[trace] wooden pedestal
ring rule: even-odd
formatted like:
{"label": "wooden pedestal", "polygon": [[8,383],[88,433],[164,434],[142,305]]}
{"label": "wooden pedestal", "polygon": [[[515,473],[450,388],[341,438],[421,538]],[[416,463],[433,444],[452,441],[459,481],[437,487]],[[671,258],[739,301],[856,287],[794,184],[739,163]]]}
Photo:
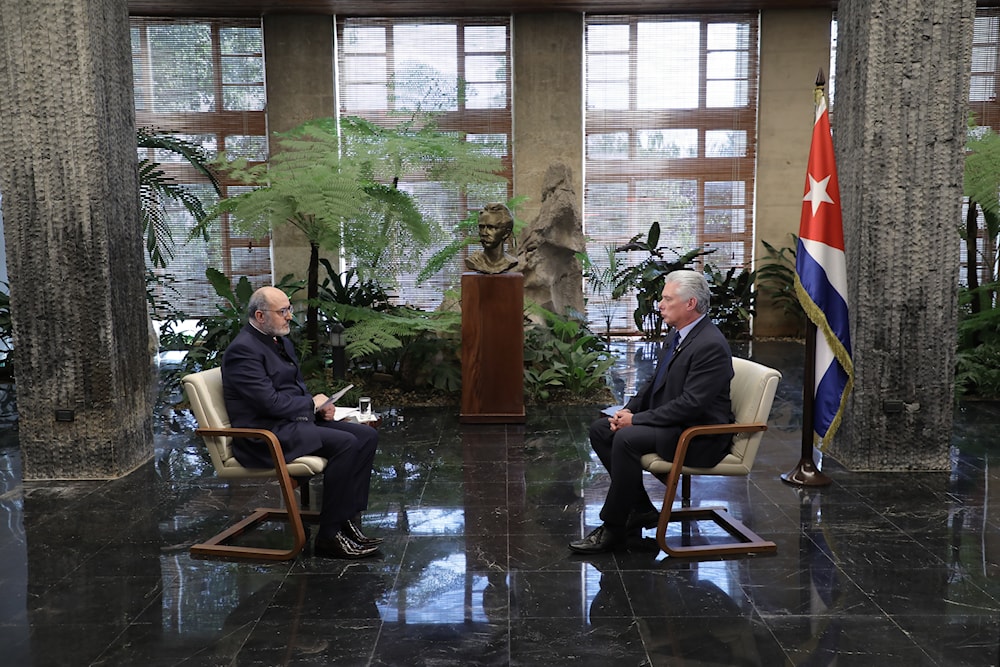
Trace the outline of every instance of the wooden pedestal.
{"label": "wooden pedestal", "polygon": [[485,274],[465,272],[462,276],[462,398],[460,418],[461,423],[521,423],[525,422],[523,379],[523,274],[517,273]]}

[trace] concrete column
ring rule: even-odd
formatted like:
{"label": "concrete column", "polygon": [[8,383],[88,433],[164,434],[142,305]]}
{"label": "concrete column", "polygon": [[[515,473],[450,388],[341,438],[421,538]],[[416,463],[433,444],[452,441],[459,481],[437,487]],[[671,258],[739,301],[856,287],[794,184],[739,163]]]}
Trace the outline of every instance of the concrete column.
{"label": "concrete column", "polygon": [[[263,32],[265,56],[268,134],[287,131],[308,120],[335,116],[337,107],[334,80],[334,61],[336,56],[334,46],[335,25],[333,16],[302,15],[265,15]],[[289,225],[275,229],[272,236],[273,274],[276,280],[290,273],[300,278],[306,278],[310,250],[308,241],[300,231]],[[337,261],[336,254],[324,253],[336,267]]]}
{"label": "concrete column", "polygon": [[[755,269],[766,254],[762,240],[778,248],[791,245],[790,233],[798,234],[804,185],[814,117],[814,91],[817,72],[821,67],[829,79],[831,11],[827,10],[765,10],[760,14],[760,60],[755,229]],[[758,292],[757,314],[754,320],[754,336],[801,336],[794,321],[788,319],[762,292]]]}
{"label": "concrete column", "polygon": [[541,204],[542,187],[546,171],[551,163],[562,162],[571,168],[579,210],[583,211],[583,159],[584,90],[583,74],[584,40],[584,18],[581,13],[561,13],[519,14],[514,16],[512,34],[513,80],[513,191],[515,196],[523,195],[531,198],[518,210],[518,218],[530,222],[537,217]]}
{"label": "concrete column", "polygon": [[952,420],[959,251],[966,118],[975,0],[929,3],[901,3],[890,0],[844,0],[839,4],[837,81],[833,123],[844,218],[856,385],[848,405],[845,426],[833,443],[832,454],[849,468],[861,470],[948,470]]}
{"label": "concrete column", "polygon": [[0,0],[0,42],[6,46],[0,58],[0,171],[14,336],[14,362],[24,480],[112,478],[126,474],[152,456],[151,350],[145,293],[143,243],[139,211],[136,141],[127,0],[68,0],[64,2],[31,2]]}

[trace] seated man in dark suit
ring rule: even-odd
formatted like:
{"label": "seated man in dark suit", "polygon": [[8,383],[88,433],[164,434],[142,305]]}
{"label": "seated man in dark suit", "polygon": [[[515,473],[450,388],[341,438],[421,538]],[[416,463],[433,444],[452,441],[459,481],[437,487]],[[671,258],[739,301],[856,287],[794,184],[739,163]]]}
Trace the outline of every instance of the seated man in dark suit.
{"label": "seated man in dark suit", "polygon": [[[710,423],[733,423],[729,390],[733,372],[731,350],[723,334],[707,316],[711,293],[704,275],[695,271],[683,270],[667,274],[658,309],[664,322],[676,330],[662,351],[655,377],[614,416],[597,420],[590,427],[590,440],[594,450],[610,474],[611,484],[600,516],[604,523],[581,540],[570,543],[569,548],[575,552],[588,554],[611,551],[625,543],[628,530],[656,526],[658,514],[643,486],[642,454],[656,452],[665,460],[672,460],[679,436],[689,426]],[[731,434],[695,438],[687,452],[684,465],[712,468],[730,451]]]}
{"label": "seated man in dark suit", "polygon": [[[222,374],[225,404],[233,427],[268,429],[273,432],[281,443],[286,463],[304,455],[316,455],[328,460],[324,475],[320,525],[314,551],[317,555],[344,558],[361,558],[377,554],[381,539],[367,537],[361,532],[360,515],[367,507],[372,466],[378,440],[377,430],[365,425],[333,420],[335,409],[333,404],[320,408],[327,398],[324,394],[311,395],[304,382],[293,346],[285,337],[289,332],[293,309],[286,294],[275,287],[262,287],[253,294],[249,302],[249,320],[223,353]],[[235,458],[245,467],[273,467],[268,449],[253,439],[236,439],[233,445]]]}

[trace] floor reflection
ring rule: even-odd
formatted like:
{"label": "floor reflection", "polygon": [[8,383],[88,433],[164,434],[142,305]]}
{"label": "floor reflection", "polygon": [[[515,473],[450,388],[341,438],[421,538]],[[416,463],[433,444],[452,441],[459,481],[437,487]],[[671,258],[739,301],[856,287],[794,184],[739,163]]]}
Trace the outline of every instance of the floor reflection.
{"label": "floor reflection", "polygon": [[[186,547],[255,507],[277,501],[276,491],[253,482],[216,480],[185,414],[157,436],[157,458],[128,477],[110,482],[21,483],[16,429],[0,430],[0,665],[477,665],[948,665],[997,665],[1000,640],[1000,513],[997,509],[1000,404],[981,402],[957,407],[950,472],[944,473],[853,474],[827,460],[828,487],[801,490],[779,480],[799,459],[802,346],[778,342],[753,345],[753,358],[780,369],[784,375],[757,463],[750,478],[695,479],[694,503],[724,505],[757,532],[779,544],[775,555],[692,562],[667,558],[654,547],[651,530],[622,552],[586,558],[570,554],[565,545],[594,525],[607,488],[607,475],[589,449],[585,431],[600,407],[532,406],[523,425],[459,425],[456,415],[437,409],[385,410],[366,529],[387,539],[380,559],[352,562],[315,558],[308,549],[292,563],[263,564],[192,559]],[[619,347],[613,387],[619,400],[649,376],[656,346],[638,343]],[[245,539],[271,545],[289,539],[280,525],[270,525]],[[649,477],[650,497],[662,498],[663,486]]]}

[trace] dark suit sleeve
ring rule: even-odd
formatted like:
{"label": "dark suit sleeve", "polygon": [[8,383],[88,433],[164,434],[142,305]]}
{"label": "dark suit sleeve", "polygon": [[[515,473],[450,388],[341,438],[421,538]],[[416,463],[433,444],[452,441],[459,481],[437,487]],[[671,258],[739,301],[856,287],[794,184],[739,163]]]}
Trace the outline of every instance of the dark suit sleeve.
{"label": "dark suit sleeve", "polygon": [[311,395],[303,392],[296,381],[298,372],[294,365],[283,361],[275,354],[267,354],[256,341],[246,339],[233,342],[225,351],[222,370],[225,385],[259,418],[278,420],[294,420],[302,417],[312,420],[314,413],[314,406]]}
{"label": "dark suit sleeve", "polygon": [[681,368],[671,367],[667,377],[667,387],[665,400],[647,410],[635,413],[632,419],[632,424],[657,427],[708,423],[724,423],[729,421],[729,416],[721,413],[729,411],[720,409],[720,397],[728,404],[729,386],[733,374],[731,354],[727,343],[722,336],[700,335],[697,346],[693,345],[685,359],[676,359],[675,366],[683,362]]}

